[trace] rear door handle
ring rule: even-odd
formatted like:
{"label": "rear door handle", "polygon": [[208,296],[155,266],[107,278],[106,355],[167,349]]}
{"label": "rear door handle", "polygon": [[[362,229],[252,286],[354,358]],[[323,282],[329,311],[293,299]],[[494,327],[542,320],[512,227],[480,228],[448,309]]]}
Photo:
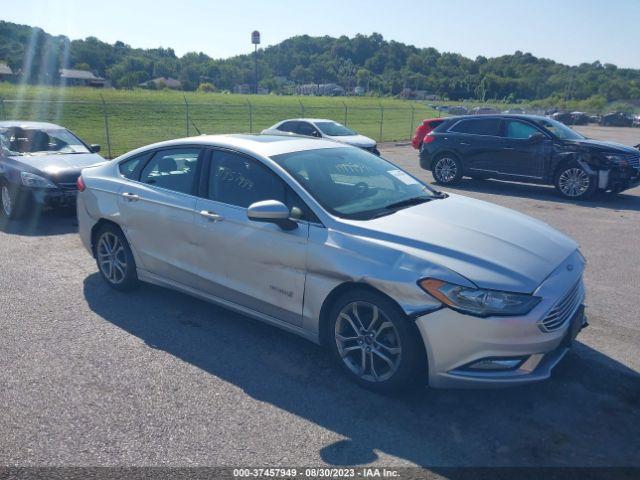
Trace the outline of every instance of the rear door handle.
{"label": "rear door handle", "polygon": [[460,142],[460,145],[467,146],[471,145],[470,144],[466,142]]}
{"label": "rear door handle", "polygon": [[132,202],[137,201],[141,198],[137,195],[132,193],[126,192],[124,193],[122,193],[122,197],[127,201]]}
{"label": "rear door handle", "polygon": [[205,210],[203,210],[199,212],[201,216],[202,216],[211,221],[215,222],[223,220],[222,216],[213,212]]}
{"label": "rear door handle", "polygon": [[503,147],[504,150],[515,150],[515,148],[513,147]]}

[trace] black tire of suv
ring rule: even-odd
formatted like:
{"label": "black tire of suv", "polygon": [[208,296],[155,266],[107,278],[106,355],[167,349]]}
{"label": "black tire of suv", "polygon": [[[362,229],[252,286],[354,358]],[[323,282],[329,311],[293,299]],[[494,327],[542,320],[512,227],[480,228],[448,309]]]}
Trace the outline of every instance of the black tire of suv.
{"label": "black tire of suv", "polygon": [[[413,323],[394,302],[382,295],[365,289],[357,288],[341,295],[334,301],[329,313],[326,336],[329,349],[334,360],[347,375],[351,379],[361,386],[369,390],[385,394],[391,394],[423,387],[428,383],[428,370],[426,353],[422,338],[417,328]],[[340,354],[336,334],[336,324],[341,311],[354,302],[375,305],[386,319],[393,324],[394,330],[398,335],[401,348],[400,360],[396,371],[390,378],[380,381],[367,380],[352,371],[347,365]]]}
{"label": "black tire of suv", "polygon": [[[120,228],[112,224],[106,224],[100,227],[95,237],[94,254],[99,272],[102,277],[111,288],[121,291],[131,291],[138,287],[140,282],[137,276],[136,264],[131,249],[127,240]],[[118,282],[111,280],[101,263],[99,252],[99,247],[101,239],[106,235],[112,235],[116,237],[122,246],[124,258],[126,262],[126,268],[124,278]]]}
{"label": "black tire of suv", "polygon": [[[597,178],[593,175],[589,174],[580,164],[574,161],[571,161],[561,166],[556,172],[554,183],[557,192],[564,198],[574,200],[585,200],[593,198],[598,189]],[[589,181],[587,188],[581,193],[573,195],[569,194],[561,184],[563,175],[567,175],[572,171],[582,176],[586,176]]]}
{"label": "black tire of suv", "polygon": [[[435,158],[432,164],[431,169],[434,179],[439,185],[453,185],[459,182],[463,175],[463,169],[461,161],[453,154],[443,154]],[[440,168],[444,162],[448,162],[449,169],[453,163],[455,166],[455,174],[452,176],[443,176]]]}

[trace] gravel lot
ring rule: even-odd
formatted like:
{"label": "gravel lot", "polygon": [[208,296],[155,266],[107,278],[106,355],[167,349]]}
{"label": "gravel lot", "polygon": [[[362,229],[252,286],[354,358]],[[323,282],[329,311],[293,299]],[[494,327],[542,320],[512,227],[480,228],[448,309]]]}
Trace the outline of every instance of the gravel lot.
{"label": "gravel lot", "polygon": [[[586,278],[590,327],[581,333],[578,344],[545,383],[505,390],[423,391],[395,398],[378,396],[355,387],[338,372],[321,349],[296,337],[181,294],[148,285],[129,295],[112,291],[99,279],[94,262],[81,247],[74,217],[68,213],[47,212],[38,220],[0,226],[0,465],[139,465],[286,466],[377,464],[389,466],[412,465],[430,466],[433,472],[445,466],[640,466],[640,310],[637,303],[640,269],[640,187],[610,199],[581,203],[563,202],[550,187],[467,180],[452,191],[512,208],[547,222],[578,240],[589,262]],[[428,181],[432,176],[418,168],[415,152],[408,146],[384,145],[382,154]],[[587,127],[589,136],[639,144],[640,130]]]}

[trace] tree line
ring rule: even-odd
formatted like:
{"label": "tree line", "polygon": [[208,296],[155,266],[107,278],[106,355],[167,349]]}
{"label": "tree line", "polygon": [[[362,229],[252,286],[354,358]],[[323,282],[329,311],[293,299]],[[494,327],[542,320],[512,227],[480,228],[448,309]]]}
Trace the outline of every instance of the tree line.
{"label": "tree line", "polygon": [[[382,35],[375,33],[352,37],[312,37],[305,35],[290,38],[276,45],[258,50],[259,85],[276,93],[288,93],[292,85],[310,83],[337,83],[349,91],[358,86],[373,95],[399,95],[404,89],[421,90],[452,100],[473,99],[481,101],[496,100],[511,102],[547,99],[579,100],[592,99],[597,103],[640,98],[640,70],[624,68],[598,62],[570,66],[519,51],[495,58],[478,57],[472,60],[456,53],[440,52],[433,48],[420,48],[391,40],[385,40]],[[109,45],[92,36],[82,40],[71,40],[64,36],[52,36],[39,28],[0,21],[0,59],[22,75],[22,81],[34,84],[55,84],[58,70],[63,67],[89,70],[108,79],[118,88],[131,88],[156,77],[172,77],[180,80],[184,90],[231,90],[238,84],[253,84],[253,54],[240,55],[225,59],[214,59],[203,53],[189,52],[179,58],[171,48],[139,49],[119,41]]]}

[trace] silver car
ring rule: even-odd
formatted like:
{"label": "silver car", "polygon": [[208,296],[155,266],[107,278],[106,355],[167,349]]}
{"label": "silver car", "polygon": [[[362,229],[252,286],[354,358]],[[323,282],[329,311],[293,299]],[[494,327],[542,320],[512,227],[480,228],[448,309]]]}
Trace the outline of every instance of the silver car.
{"label": "silver car", "polygon": [[377,155],[380,155],[376,141],[357,132],[339,123],[329,119],[307,118],[300,118],[280,121],[271,127],[262,131],[261,134],[273,134],[278,135],[287,134],[291,134],[322,138],[332,140],[361,148]]}
{"label": "silver car", "polygon": [[114,288],[128,291],[142,281],[176,289],[256,318],[326,346],[347,374],[364,386],[381,391],[426,384],[439,387],[514,385],[545,379],[570,346],[577,333],[585,324],[583,274],[585,262],[575,242],[543,223],[510,210],[461,196],[437,192],[391,163],[364,150],[325,140],[265,135],[227,135],[178,139],[138,149],[102,166],[84,169],[79,180],[78,210],[79,230],[84,246],[94,256],[103,279]]}

